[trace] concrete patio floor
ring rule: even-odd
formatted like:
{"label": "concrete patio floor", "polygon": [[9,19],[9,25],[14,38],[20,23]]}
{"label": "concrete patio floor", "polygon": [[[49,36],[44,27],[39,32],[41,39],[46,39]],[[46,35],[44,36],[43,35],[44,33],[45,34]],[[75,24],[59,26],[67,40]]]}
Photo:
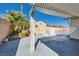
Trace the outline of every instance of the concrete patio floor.
{"label": "concrete patio floor", "polygon": [[65,36],[58,36],[54,37],[47,37],[39,38],[37,42],[39,43],[37,44],[35,52],[33,53],[30,52],[30,38],[29,37],[20,39],[21,40],[15,40],[4,43],[1,45],[0,46],[0,56],[79,56],[79,40],[73,39],[71,39]]}
{"label": "concrete patio floor", "polygon": [[29,38],[24,38],[20,40],[20,41],[16,55],[17,56],[58,56],[58,54],[49,48],[45,45],[39,41],[39,42],[34,53],[31,53],[30,50],[30,40],[29,39],[31,38],[27,37]]}
{"label": "concrete patio floor", "polygon": [[0,56],[15,56],[17,51],[18,45],[20,40],[19,39],[17,40],[9,41],[0,45]]}
{"label": "concrete patio floor", "polygon": [[[39,39],[47,46],[51,49],[53,50],[61,56],[79,56],[79,40],[77,39],[72,39],[68,38],[65,36],[62,36],[58,37],[53,37],[43,38]],[[61,39],[61,37],[62,37],[62,38]],[[54,38],[55,38],[55,39],[54,40]]]}

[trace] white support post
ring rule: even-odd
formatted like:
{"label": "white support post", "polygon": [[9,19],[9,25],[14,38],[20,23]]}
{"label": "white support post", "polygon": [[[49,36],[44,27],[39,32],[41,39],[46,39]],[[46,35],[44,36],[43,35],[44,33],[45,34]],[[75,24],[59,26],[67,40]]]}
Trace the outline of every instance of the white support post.
{"label": "white support post", "polygon": [[34,14],[34,9],[32,5],[32,8],[30,12],[30,50],[32,54],[35,50],[35,43],[34,30],[35,26],[34,21],[34,16],[33,12]]}

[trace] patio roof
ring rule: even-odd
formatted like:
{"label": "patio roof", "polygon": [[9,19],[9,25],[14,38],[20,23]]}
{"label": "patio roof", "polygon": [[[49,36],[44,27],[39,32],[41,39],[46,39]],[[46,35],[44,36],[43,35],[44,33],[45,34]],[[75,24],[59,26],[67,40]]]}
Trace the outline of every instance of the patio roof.
{"label": "patio roof", "polygon": [[73,18],[71,17],[76,18],[78,18],[79,16],[79,4],[77,3],[42,3],[38,4],[35,4],[35,8],[41,12],[45,13],[46,14],[53,15],[62,16],[66,18]]}

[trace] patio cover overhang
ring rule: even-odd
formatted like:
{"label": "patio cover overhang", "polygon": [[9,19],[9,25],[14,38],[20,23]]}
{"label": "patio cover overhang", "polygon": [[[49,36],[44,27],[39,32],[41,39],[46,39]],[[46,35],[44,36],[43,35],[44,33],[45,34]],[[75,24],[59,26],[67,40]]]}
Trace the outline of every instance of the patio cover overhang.
{"label": "patio cover overhang", "polygon": [[38,4],[39,3],[35,4],[35,8],[41,12],[45,13],[46,14],[53,15],[62,16],[66,18],[72,17],[76,16],[77,18],[79,15],[79,4],[77,3],[42,3]]}

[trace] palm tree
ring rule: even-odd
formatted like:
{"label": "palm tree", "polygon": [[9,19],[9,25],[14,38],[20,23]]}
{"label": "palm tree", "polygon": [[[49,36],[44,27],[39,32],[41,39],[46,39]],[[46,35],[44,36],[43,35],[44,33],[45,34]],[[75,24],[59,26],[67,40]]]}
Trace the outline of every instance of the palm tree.
{"label": "palm tree", "polygon": [[21,12],[17,12],[14,11],[10,12],[5,16],[8,21],[12,24],[13,29],[12,29],[14,34],[16,34],[16,32],[20,27],[20,31],[23,30],[27,30],[25,29],[29,28],[29,22],[28,21]]}

